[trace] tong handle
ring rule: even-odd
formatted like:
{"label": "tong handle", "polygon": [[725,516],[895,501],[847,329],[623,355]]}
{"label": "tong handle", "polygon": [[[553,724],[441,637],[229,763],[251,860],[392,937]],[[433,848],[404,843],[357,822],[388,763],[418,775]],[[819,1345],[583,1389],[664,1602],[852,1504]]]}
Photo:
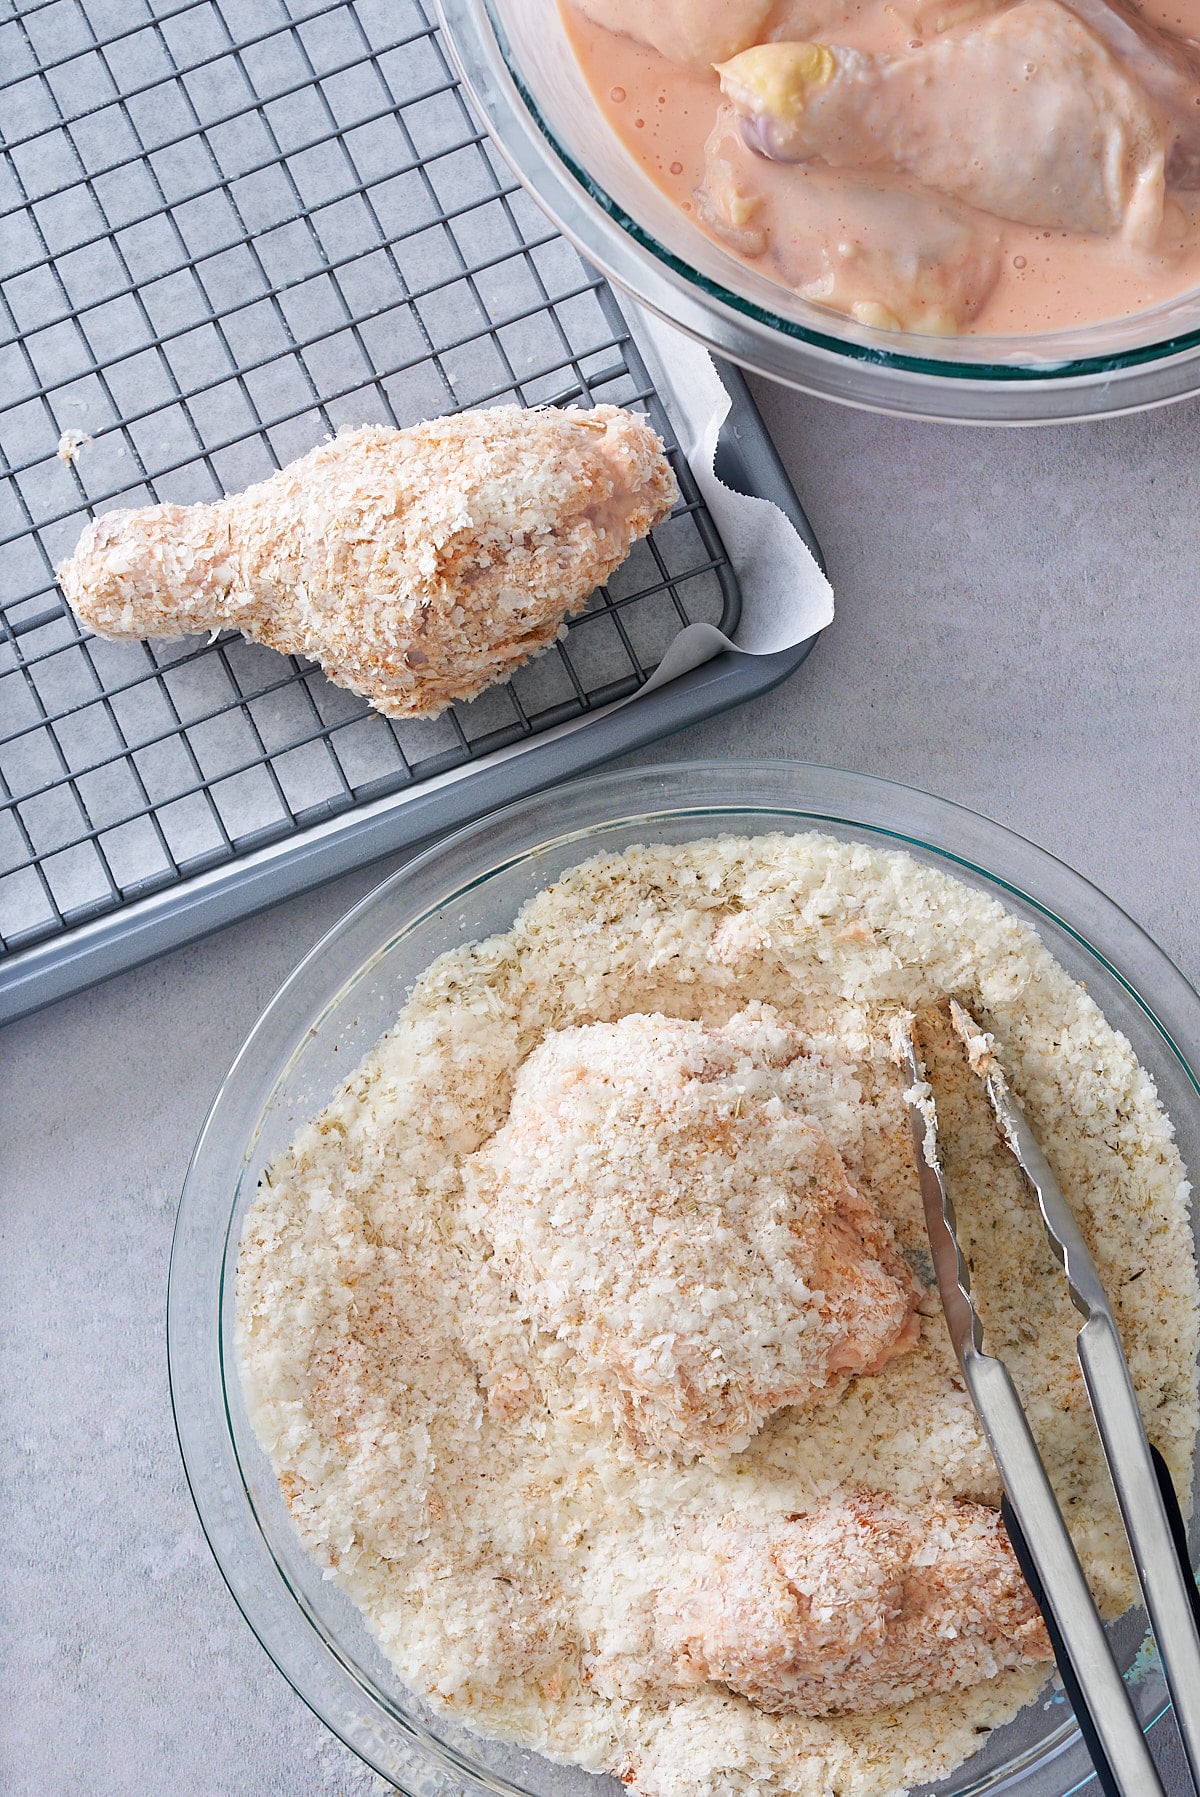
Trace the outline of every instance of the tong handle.
{"label": "tong handle", "polygon": [[1200,1787],[1200,1600],[1190,1562],[1186,1534],[1178,1500],[1164,1461],[1148,1440],[1115,1321],[1106,1303],[1089,1316],[1077,1338],[1079,1358],[1173,1706],[1175,1718],[1194,1783]]}
{"label": "tong handle", "polygon": [[1159,1450],[1152,1445],[1150,1450],[1174,1547],[1185,1575],[1185,1582],[1195,1623],[1200,1632],[1200,1591],[1197,1587],[1195,1575],[1192,1571],[1184,1518],[1169,1470]]}
{"label": "tong handle", "polygon": [[999,1469],[1020,1539],[1036,1584],[1028,1580],[1044,1616],[1063,1680],[1107,1797],[1166,1797],[1124,1682],[1113,1659],[1109,1642],[1008,1369],[1001,1360],[968,1347],[959,1362]]}
{"label": "tong handle", "polygon": [[[1109,1763],[1051,1606],[1047,1601],[1038,1570],[1013,1507],[1005,1493],[1001,1503],[1001,1515],[1020,1568],[1045,1622],[1065,1691],[1094,1766],[1097,1782],[1106,1797],[1124,1797]],[[1191,1572],[1185,1525],[1170,1473],[1159,1450],[1151,1445],[1150,1452],[1176,1552],[1185,1571],[1194,1616],[1200,1628],[1200,1595]]]}
{"label": "tong handle", "polygon": [[[1003,1135],[1035,1194],[1050,1244],[1065,1271],[1073,1303],[1084,1319],[1076,1340],[1079,1359],[1174,1709],[1175,1718],[1194,1785],[1200,1792],[1200,1609],[1178,1502],[1166,1469],[1148,1441],[1115,1319],[1088,1244],[1024,1113],[1014,1099],[998,1066],[992,1066],[984,1075],[984,1086]],[[952,1005],[953,1026],[966,1043],[982,1033],[962,1006]]]}
{"label": "tong handle", "polygon": [[1022,1573],[1043,1617],[1064,1689],[1073,1711],[1078,1728],[1090,1755],[1098,1784],[1106,1797],[1124,1797],[1108,1759],[1051,1605],[1048,1601],[1036,1564],[1009,1498],[1006,1493],[1001,1500],[1001,1516]]}

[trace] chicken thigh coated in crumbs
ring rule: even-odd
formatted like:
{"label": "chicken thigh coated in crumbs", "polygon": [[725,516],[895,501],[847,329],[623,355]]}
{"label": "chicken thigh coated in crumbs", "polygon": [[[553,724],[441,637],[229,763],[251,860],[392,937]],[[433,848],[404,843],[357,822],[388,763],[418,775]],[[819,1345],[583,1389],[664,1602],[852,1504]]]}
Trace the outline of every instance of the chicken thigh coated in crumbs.
{"label": "chicken thigh coated in crumbs", "polygon": [[743,1448],[770,1415],[786,1405],[812,1405],[837,1393],[853,1375],[877,1371],[916,1340],[915,1288],[878,1209],[853,1187],[837,1151],[812,1115],[814,1089],[834,1083],[832,1071],[802,1053],[798,1038],[766,1008],[739,1014],[718,1030],[687,1020],[637,1014],[550,1034],[521,1067],[507,1121],[466,1166],[467,1191],[479,1205],[480,1227],[495,1249],[493,1280],[511,1287],[532,1324],[570,1346],[582,1381],[637,1451],[719,1460]]}
{"label": "chicken thigh coated in crumbs", "polygon": [[710,1527],[693,1563],[681,1558],[682,1583],[663,1592],[658,1607],[656,1651],[665,1657],[658,1676],[680,1684],[721,1683],[768,1711],[795,1711],[812,1716],[865,1713],[904,1704],[919,1695],[965,1688],[1004,1670],[1048,1661],[1052,1656],[1045,1629],[996,1510],[971,1502],[898,1504],[878,1492],[858,1491],[767,1527],[745,1527],[732,1517]]}
{"label": "chicken thigh coated in crumbs", "polygon": [[433,420],[402,431],[376,426],[343,432],[265,481],[215,504],[165,505],[105,514],[91,523],[58,578],[79,619],[103,636],[177,636],[231,627],[282,652],[314,658],[331,678],[393,717],[432,715],[494,683],[553,640],[561,625],[623,561],[634,543],[668,513],[679,493],[660,440],[644,418],[608,404],[586,411],[506,407]]}

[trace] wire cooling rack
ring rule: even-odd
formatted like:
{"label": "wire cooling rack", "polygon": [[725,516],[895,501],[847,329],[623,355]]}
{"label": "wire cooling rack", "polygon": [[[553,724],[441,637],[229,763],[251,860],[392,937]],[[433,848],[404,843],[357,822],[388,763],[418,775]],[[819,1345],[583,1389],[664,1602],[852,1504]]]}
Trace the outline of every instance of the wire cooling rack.
{"label": "wire cooling rack", "polygon": [[[210,642],[107,643],[80,630],[53,579],[89,514],[117,505],[208,500],[262,478],[343,424],[396,424],[488,402],[614,402],[647,410],[671,447],[670,422],[613,295],[511,180],[457,87],[430,16],[418,0],[13,0],[0,3],[0,454],[6,474],[0,506],[0,981],[15,966],[33,1004],[520,789],[470,782],[510,751],[639,688],[683,622],[735,622],[738,585],[684,460],[672,447],[681,505],[570,625],[565,641],[501,685],[431,721],[389,722],[309,665],[229,635]],[[293,853],[335,819],[379,818],[381,805],[394,824],[340,859]],[[669,715],[593,747],[589,759],[689,720],[677,703]],[[452,807],[420,807],[400,825],[399,799],[441,792],[466,768]],[[291,845],[266,884],[248,878],[275,846]],[[692,703],[691,716],[746,695],[733,690]]]}

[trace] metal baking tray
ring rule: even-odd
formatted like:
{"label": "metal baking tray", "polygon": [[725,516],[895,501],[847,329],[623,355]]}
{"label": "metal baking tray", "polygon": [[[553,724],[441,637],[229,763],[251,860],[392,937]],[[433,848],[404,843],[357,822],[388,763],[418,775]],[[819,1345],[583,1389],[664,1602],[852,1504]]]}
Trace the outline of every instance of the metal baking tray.
{"label": "metal baking tray", "polygon": [[[768,690],[801,663],[812,641],[768,658],[726,655],[615,710],[645,683],[680,624],[705,619],[732,629],[740,607],[736,577],[671,433],[671,391],[655,390],[618,300],[513,182],[459,89],[422,0],[20,0],[0,25],[0,459],[0,1021],[8,1020],[321,881]],[[391,423],[512,399],[525,403],[614,402],[646,409],[671,446],[683,501],[548,652],[502,685],[432,721],[389,722],[307,664],[226,634],[212,642],[107,643],[80,631],[53,576],[91,512],[122,504],[211,499],[266,475],[342,424]],[[815,540],[739,374],[720,369],[734,403],[717,452],[725,483],[776,501],[816,553]]]}

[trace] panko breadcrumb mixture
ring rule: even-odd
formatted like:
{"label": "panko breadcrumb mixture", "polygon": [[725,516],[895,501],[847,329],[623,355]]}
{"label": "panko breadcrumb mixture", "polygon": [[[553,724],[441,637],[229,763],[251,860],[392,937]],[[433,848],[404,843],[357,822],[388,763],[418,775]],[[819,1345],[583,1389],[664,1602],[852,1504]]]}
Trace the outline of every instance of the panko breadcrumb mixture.
{"label": "panko breadcrumb mixture", "polygon": [[1197,1288],[1183,1167],[1150,1077],[1033,931],[988,897],[905,856],[812,834],[635,847],[579,865],[529,902],[506,933],[440,957],[419,981],[394,1028],[270,1171],[245,1222],[238,1281],[240,1369],[250,1414],[306,1544],[348,1591],[407,1684],[475,1729],[617,1777],[647,1797],[889,1797],[951,1771],[1040,1690],[1048,1647],[995,1515],[1000,1483],[954,1362],[932,1278],[891,1023],[913,1010],[938,1101],[943,1157],[989,1343],[1010,1365],[1094,1591],[1108,1616],[1127,1608],[1137,1589],[1075,1358],[1075,1316],[1036,1213],[941,1008],[954,995],[983,1023],[1090,1242],[1115,1309],[1150,1434],[1185,1491],[1196,1429]]}

